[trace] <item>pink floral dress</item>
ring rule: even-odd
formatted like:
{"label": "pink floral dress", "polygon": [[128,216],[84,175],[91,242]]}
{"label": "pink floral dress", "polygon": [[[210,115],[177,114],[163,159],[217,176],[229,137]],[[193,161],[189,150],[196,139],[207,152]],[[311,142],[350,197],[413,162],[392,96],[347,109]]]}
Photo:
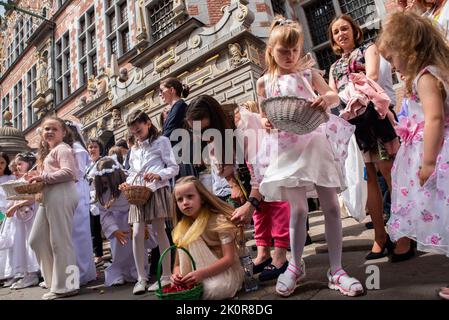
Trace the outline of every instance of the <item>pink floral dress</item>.
{"label": "pink floral dress", "polygon": [[[269,165],[265,172],[264,177],[260,185],[259,190],[268,201],[283,201],[287,200],[282,192],[284,187],[288,188],[297,187],[305,187],[309,192],[314,191],[316,185],[326,187],[335,187],[340,191],[346,188],[344,172],[344,163],[347,156],[348,144],[355,127],[339,117],[330,114],[329,121],[321,125],[311,133],[302,135],[275,130],[270,134],[270,148],[271,152]],[[266,94],[267,98],[277,96],[296,96],[313,100],[315,95],[311,88],[312,78],[312,72],[309,68],[295,73],[277,76],[273,79],[267,75],[264,76]]]}
{"label": "pink floral dress", "polygon": [[[409,100],[408,117],[402,118],[396,130],[401,137],[402,143],[395,160],[392,170],[392,200],[391,215],[388,225],[389,232],[392,239],[396,240],[405,236],[416,240],[418,244],[418,250],[423,251],[442,253],[449,256],[449,79],[441,75],[436,67],[430,66],[419,73],[414,82],[412,95]],[[419,172],[423,156],[424,130],[424,116],[423,107],[419,100],[417,93],[417,83],[420,77],[427,71],[439,79],[444,85],[447,97],[444,103],[445,124],[444,131],[444,141],[438,156],[434,172],[421,188],[419,181]]]}

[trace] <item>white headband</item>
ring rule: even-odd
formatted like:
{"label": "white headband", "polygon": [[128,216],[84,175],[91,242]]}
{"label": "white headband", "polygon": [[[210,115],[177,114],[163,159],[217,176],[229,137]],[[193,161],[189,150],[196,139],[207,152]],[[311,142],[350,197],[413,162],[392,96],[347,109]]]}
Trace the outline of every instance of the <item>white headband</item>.
{"label": "white headband", "polygon": [[121,164],[118,162],[117,155],[113,154],[115,155],[110,156],[106,156],[101,159],[109,159],[113,160],[114,163],[112,167],[110,168],[106,168],[99,171],[97,170],[97,166],[96,164],[92,170],[92,175],[97,176],[102,176],[105,174],[111,173],[119,169],[123,169]]}

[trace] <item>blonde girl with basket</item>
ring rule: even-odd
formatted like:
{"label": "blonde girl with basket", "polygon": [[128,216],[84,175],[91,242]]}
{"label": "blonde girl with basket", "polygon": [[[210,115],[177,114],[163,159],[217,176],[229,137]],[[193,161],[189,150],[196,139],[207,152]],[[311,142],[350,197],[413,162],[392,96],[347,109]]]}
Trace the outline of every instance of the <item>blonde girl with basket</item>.
{"label": "blonde girl with basket", "polygon": [[[37,207],[34,199],[30,200],[16,200],[11,202],[6,214],[9,220],[10,218],[14,226],[14,242],[12,248],[8,249],[14,278],[19,280],[11,285],[10,289],[21,289],[37,285],[39,284],[38,273],[40,268],[34,252],[31,248],[28,240],[35,217]],[[14,159],[20,179],[33,167],[36,161],[35,155],[30,152],[24,152],[18,154]]]}
{"label": "blonde girl with basket", "polygon": [[197,270],[192,270],[190,259],[182,250],[178,250],[175,265],[171,279],[175,285],[189,287],[202,282],[203,286],[203,299],[223,299],[232,298],[242,286],[243,278],[243,270],[240,265],[236,243],[237,227],[229,220],[235,209],[210,193],[196,177],[189,176],[178,179],[173,192],[173,197],[176,202],[175,215],[176,225],[173,231],[173,241],[177,246],[186,248],[192,256],[196,264]]}
{"label": "blonde girl with basket", "polygon": [[[128,115],[127,122],[128,131],[137,139],[137,144],[131,148],[129,175],[125,183],[120,186],[121,190],[132,184],[147,185],[153,192],[148,202],[142,206],[130,205],[129,222],[133,227],[133,252],[138,275],[138,280],[133,290],[133,294],[141,294],[145,292],[148,284],[148,276],[145,270],[145,263],[147,257],[144,245],[146,224],[152,223],[152,230],[156,233],[158,245],[161,252],[170,246],[169,240],[165,231],[165,219],[171,216],[173,204],[169,188],[169,180],[177,175],[179,170],[169,139],[161,135],[151,121],[148,115],[144,111],[136,110]],[[170,256],[163,261],[163,275],[161,281],[164,285],[170,282],[170,264],[171,260]],[[154,292],[157,288],[157,282],[147,289]]]}
{"label": "blonde girl with basket", "polygon": [[[291,295],[300,281],[305,275],[305,266],[301,259],[307,234],[306,223],[308,210],[307,192],[316,190],[325,216],[325,230],[329,251],[330,268],[327,273],[329,287],[349,296],[361,295],[364,291],[360,282],[346,273],[341,267],[342,243],[342,228],[337,194],[345,188],[345,179],[343,173],[344,163],[347,152],[347,145],[355,129],[344,120],[329,114],[329,120],[310,133],[302,135],[279,131],[276,140],[272,140],[272,144],[277,144],[276,152],[272,152],[270,162],[259,188],[267,201],[288,201],[290,205],[290,242],[292,257],[286,271],[277,278],[276,292],[283,296]],[[310,107],[316,109],[316,112],[329,112],[330,107],[339,104],[339,98],[326,83],[318,71],[311,69],[310,59],[300,58],[303,52],[303,33],[300,25],[296,22],[278,16],[272,24],[266,52],[267,73],[257,81],[257,90],[260,104],[265,98],[284,96],[296,96],[312,101]],[[266,129],[274,129],[263,112],[262,123]]]}
{"label": "blonde girl with basket", "polygon": [[[71,296],[78,293],[79,285],[79,277],[73,275],[78,272],[72,238],[72,221],[79,199],[75,183],[78,179],[77,175],[78,169],[76,160],[71,145],[73,141],[70,130],[62,119],[53,116],[45,119],[42,124],[42,142],[39,149],[38,158],[38,173],[28,174],[24,177],[30,182],[44,182],[42,193],[42,202],[39,206],[29,239],[31,248],[35,251],[46,286],[51,290],[41,297],[45,300],[51,300]],[[68,143],[63,142],[64,137]]]}

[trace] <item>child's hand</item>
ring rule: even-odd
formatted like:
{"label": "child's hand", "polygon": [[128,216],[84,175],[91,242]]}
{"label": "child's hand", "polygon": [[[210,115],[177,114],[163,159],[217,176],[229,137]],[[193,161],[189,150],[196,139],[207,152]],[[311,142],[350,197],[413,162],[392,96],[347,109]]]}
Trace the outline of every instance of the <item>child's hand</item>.
{"label": "child's hand", "polygon": [[182,277],[181,282],[186,286],[194,285],[203,281],[204,278],[202,274],[201,270],[195,270]]}
{"label": "child's hand", "polygon": [[266,118],[264,117],[261,118],[261,123],[263,128],[269,130],[274,128],[270,121]]}
{"label": "child's hand", "polygon": [[117,230],[113,232],[114,237],[119,241],[122,246],[126,245],[128,241],[128,236],[129,232],[124,231],[120,230]]}
{"label": "child's hand", "polygon": [[12,206],[7,210],[6,215],[9,218],[13,217],[17,209],[17,207],[16,206]]}
{"label": "child's hand", "polygon": [[419,171],[419,175],[420,185],[421,187],[425,184],[428,179],[433,173],[435,170],[435,164],[431,164],[433,165],[422,165],[422,166]]}
{"label": "child's hand", "polygon": [[160,181],[161,179],[161,178],[158,174],[152,173],[146,173],[144,176],[144,180],[151,182],[154,181]]}
{"label": "child's hand", "polygon": [[120,184],[118,188],[119,188],[120,191],[122,191],[128,187],[129,185],[129,184],[125,182],[121,184]]}
{"label": "child's hand", "polygon": [[43,177],[36,171],[33,171],[26,173],[23,177],[25,180],[31,183],[34,181],[39,182],[43,181]]}
{"label": "child's hand", "polygon": [[322,112],[326,112],[327,109],[329,104],[325,96],[318,96],[312,103],[310,107]]}
{"label": "child's hand", "polygon": [[178,286],[182,286],[183,284],[182,279],[182,275],[177,273],[175,275],[175,273],[171,275],[171,279],[172,283]]}
{"label": "child's hand", "polygon": [[238,226],[242,226],[245,224],[250,222],[252,215],[253,211],[251,204],[247,201],[245,204],[238,208],[236,208],[231,217],[231,221]]}

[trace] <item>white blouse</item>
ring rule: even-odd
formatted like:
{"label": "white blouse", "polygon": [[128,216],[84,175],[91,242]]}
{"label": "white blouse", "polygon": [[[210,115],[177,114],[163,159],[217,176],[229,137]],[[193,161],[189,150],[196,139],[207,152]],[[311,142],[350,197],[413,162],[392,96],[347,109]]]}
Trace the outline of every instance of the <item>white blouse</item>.
{"label": "white blouse", "polygon": [[[164,136],[159,136],[150,146],[148,140],[139,143],[135,146],[132,147],[129,161],[130,167],[128,171],[127,183],[137,185],[146,185],[154,191],[160,188],[170,185],[169,180],[177,175],[179,171],[179,167],[176,161],[171,145],[170,140]],[[145,173],[153,173],[157,174],[161,177],[161,181],[147,182],[143,180],[143,174]],[[143,173],[141,175],[134,180],[137,174],[138,173]]]}

